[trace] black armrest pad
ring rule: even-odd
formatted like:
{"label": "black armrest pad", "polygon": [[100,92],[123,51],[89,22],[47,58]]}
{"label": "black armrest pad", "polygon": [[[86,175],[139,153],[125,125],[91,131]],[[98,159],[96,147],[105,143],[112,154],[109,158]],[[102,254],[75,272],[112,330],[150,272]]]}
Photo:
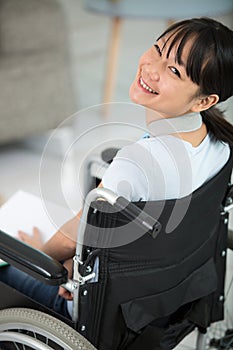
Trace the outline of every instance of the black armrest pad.
{"label": "black armrest pad", "polygon": [[14,238],[0,230],[0,258],[10,264],[47,284],[52,285],[59,285],[66,282],[68,279],[68,274],[66,269],[57,261],[53,259],[47,255],[33,248]]}

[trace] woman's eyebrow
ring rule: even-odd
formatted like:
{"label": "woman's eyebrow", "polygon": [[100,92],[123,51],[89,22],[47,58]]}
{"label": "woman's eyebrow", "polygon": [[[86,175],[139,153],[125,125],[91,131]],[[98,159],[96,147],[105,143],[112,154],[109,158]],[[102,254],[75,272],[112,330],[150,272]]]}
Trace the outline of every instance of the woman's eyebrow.
{"label": "woman's eyebrow", "polygon": [[[166,46],[169,39],[167,40],[166,41],[165,37],[161,37],[156,40],[157,44],[160,49],[161,53],[163,51]],[[177,53],[175,56],[175,62],[177,62],[177,64],[185,69],[186,69],[186,65],[182,59],[181,60],[181,56],[179,60],[177,60]],[[160,47],[160,44],[159,46],[158,41],[161,41],[162,47]],[[170,52],[169,53],[170,55]],[[169,55],[168,56],[169,58]]]}

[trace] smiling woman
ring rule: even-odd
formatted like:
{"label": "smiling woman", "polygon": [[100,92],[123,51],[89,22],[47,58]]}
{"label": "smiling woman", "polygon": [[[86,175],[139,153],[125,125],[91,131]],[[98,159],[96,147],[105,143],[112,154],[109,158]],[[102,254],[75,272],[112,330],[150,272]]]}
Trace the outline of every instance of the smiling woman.
{"label": "smiling woman", "polygon": [[[229,98],[233,93],[233,34],[231,30],[222,24],[210,18],[196,18],[175,23],[159,36],[155,43],[140,58],[136,76],[130,88],[130,97],[135,103],[145,106],[147,111],[147,123],[150,131],[154,131],[149,138],[139,140],[136,144],[126,147],[119,152],[103,179],[103,185],[122,195],[126,195],[120,185],[123,180],[129,184],[127,196],[131,200],[150,200],[178,198],[188,194],[199,187],[220,170],[229,157],[229,145],[233,146],[233,126],[224,119],[223,113],[216,108],[216,104]],[[157,129],[161,127],[161,120],[167,121],[167,131],[169,123],[173,123],[173,131],[166,134],[166,127],[163,122],[164,135]],[[178,167],[179,159],[183,159],[183,165]],[[179,131],[174,127],[177,123],[179,118]]]}
{"label": "smiling woman", "polygon": [[140,60],[137,75],[130,89],[130,97],[135,102],[157,111],[162,117],[174,117],[186,114],[192,112],[198,112],[202,106],[198,104],[200,102],[198,97],[199,91],[198,85],[192,81],[186,73],[185,64],[188,60],[188,56],[193,39],[186,45],[182,51],[182,60],[177,60],[176,55],[176,51],[179,50],[178,44],[171,50],[168,49],[171,44],[171,39],[167,35],[158,39],[156,44],[151,47],[148,51],[143,54]]}
{"label": "smiling woman", "polygon": [[173,117],[183,115],[192,112],[200,112],[204,122],[211,133],[220,140],[232,143],[232,126],[225,121],[221,112],[214,107],[218,102],[222,102],[229,98],[233,93],[232,81],[233,71],[232,59],[233,55],[233,42],[232,31],[220,23],[210,18],[197,18],[190,20],[186,20],[176,23],[170,27],[158,38],[156,42],[147,52],[143,54],[140,60],[137,75],[130,89],[130,96],[133,101],[156,111],[163,117]]}

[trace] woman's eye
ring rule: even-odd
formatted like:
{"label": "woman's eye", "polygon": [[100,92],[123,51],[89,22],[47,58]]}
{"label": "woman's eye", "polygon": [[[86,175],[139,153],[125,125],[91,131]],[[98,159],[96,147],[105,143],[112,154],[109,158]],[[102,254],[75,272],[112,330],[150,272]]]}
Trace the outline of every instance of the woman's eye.
{"label": "woman's eye", "polygon": [[181,76],[179,71],[174,67],[170,67],[170,70],[176,75],[180,78]]}
{"label": "woman's eye", "polygon": [[160,56],[162,55],[161,51],[158,45],[156,44],[154,44],[154,46],[156,50]]}

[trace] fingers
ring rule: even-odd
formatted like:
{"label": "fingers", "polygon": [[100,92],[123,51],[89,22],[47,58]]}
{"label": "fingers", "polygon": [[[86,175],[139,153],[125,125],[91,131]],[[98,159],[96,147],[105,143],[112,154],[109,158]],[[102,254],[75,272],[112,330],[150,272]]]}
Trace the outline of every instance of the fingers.
{"label": "fingers", "polygon": [[21,240],[25,242],[29,239],[31,238],[28,234],[23,231],[19,230],[18,232],[18,236]]}
{"label": "fingers", "polygon": [[59,296],[60,296],[67,300],[73,300],[73,295],[68,291],[64,288],[63,287],[59,287],[59,291],[58,292]]}
{"label": "fingers", "polygon": [[18,231],[18,235],[19,239],[23,241],[25,243],[32,246],[33,247],[40,250],[42,247],[43,243],[42,241],[40,232],[38,228],[37,227],[33,227],[33,231],[32,235],[30,235],[25,232],[20,230]]}
{"label": "fingers", "polygon": [[33,227],[33,234],[34,238],[38,239],[37,240],[41,239],[41,234],[38,228],[37,227]]}

